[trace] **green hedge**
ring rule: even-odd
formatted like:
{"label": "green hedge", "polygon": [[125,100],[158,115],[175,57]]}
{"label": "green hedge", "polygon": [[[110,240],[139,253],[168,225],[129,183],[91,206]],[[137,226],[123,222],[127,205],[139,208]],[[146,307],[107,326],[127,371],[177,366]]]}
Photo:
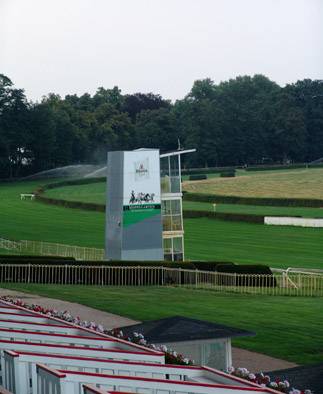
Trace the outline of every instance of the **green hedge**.
{"label": "green hedge", "polygon": [[290,169],[307,168],[319,168],[323,167],[323,163],[297,163],[295,164],[291,164],[283,165],[279,164],[275,165],[264,165],[250,166],[246,168],[246,171],[265,171]]}
{"label": "green hedge", "polygon": [[[264,223],[264,216],[259,215],[247,214],[226,213],[218,212],[215,213],[211,211],[184,210],[183,213],[184,218],[193,218],[208,217],[214,219],[218,219],[232,221],[241,221],[253,223]],[[101,204],[62,200],[49,198],[39,195],[37,197],[38,201],[52,205],[61,206],[67,208],[79,209],[95,211],[100,212],[105,212],[105,205]]]}
{"label": "green hedge", "polygon": [[218,266],[229,265],[231,266],[235,264],[231,262],[227,262],[209,261],[195,261],[191,263],[194,265],[195,269],[203,271],[217,271]]}
{"label": "green hedge", "polygon": [[39,192],[40,193],[44,192],[45,190],[62,187],[66,186],[81,185],[87,184],[98,183],[106,182],[106,177],[99,177],[95,178],[83,178],[71,180],[67,180],[53,183],[51,183],[44,185],[36,190],[35,193]]}
{"label": "green hedge", "polygon": [[[218,278],[222,285],[233,286],[262,287],[274,287],[277,285],[276,280],[271,270],[268,266],[262,265],[231,265],[226,264],[222,265],[217,265],[217,272],[222,273],[235,274],[239,275],[235,277],[230,275]],[[239,276],[241,275],[247,275],[245,276]]]}
{"label": "green hedge", "polygon": [[207,175],[205,174],[195,174],[193,175],[189,175],[189,179],[190,181],[199,180],[203,180],[207,179]]}
{"label": "green hedge", "polygon": [[236,171],[234,170],[226,170],[228,171],[223,171],[220,173],[220,177],[235,177],[236,173]]}
{"label": "green hedge", "polygon": [[271,270],[268,266],[259,264],[242,265],[232,264],[228,264],[224,263],[226,264],[221,264],[217,265],[217,272],[230,273],[244,274],[261,275],[272,275],[272,271]]}
{"label": "green hedge", "polygon": [[38,256],[32,255],[28,256],[12,255],[0,255],[0,264],[22,264],[29,265],[27,264],[38,265],[60,265],[64,266],[66,265],[89,266],[119,266],[136,267],[140,266],[177,268],[196,269],[194,264],[190,262],[180,262],[158,261],[120,261],[98,260],[76,260],[72,257],[48,256]]}
{"label": "green hedge", "polygon": [[315,163],[311,164],[305,163],[295,163],[291,164],[282,165],[284,164],[258,165],[251,165],[247,167],[240,166],[220,167],[199,168],[195,168],[187,169],[182,170],[182,175],[201,174],[219,173],[227,171],[230,171],[238,169],[244,169],[247,171],[261,171],[278,170],[289,169],[308,168],[306,167],[312,168],[319,167],[317,168],[323,167],[323,163]]}
{"label": "green hedge", "polygon": [[251,205],[257,205],[264,206],[262,205],[275,206],[284,206],[307,207],[323,207],[323,199],[309,199],[287,198],[272,198],[250,197],[230,196],[218,195],[214,194],[194,193],[185,193],[183,196],[184,200],[189,201],[216,203],[236,204]]}
{"label": "green hedge", "polygon": [[30,256],[26,255],[22,256],[16,255],[0,255],[0,264],[45,265],[59,265],[64,266],[68,265],[87,266],[105,266],[118,267],[122,266],[127,267],[154,267],[177,268],[193,270],[213,271],[233,273],[266,274],[271,274],[270,268],[268,266],[260,265],[238,265],[232,262],[214,261],[184,261],[180,262],[158,261],[132,261],[104,260],[100,261],[96,260],[86,260],[78,261],[71,257],[49,256]]}
{"label": "green hedge", "polygon": [[210,167],[206,168],[200,168],[184,169],[180,172],[183,176],[188,175],[196,175],[220,173],[223,171],[231,171],[236,169],[236,167]]}
{"label": "green hedge", "polygon": [[308,164],[308,166],[306,167],[311,168],[323,168],[323,163],[311,163],[313,164]]}
{"label": "green hedge", "polygon": [[[105,266],[118,267],[122,266],[127,267],[154,267],[177,268],[193,270],[245,273],[249,273],[266,274],[271,273],[269,267],[261,265],[237,265],[233,262],[213,261],[184,261],[180,262],[158,261],[130,261],[106,260],[100,261],[94,260],[78,261],[71,257],[49,256],[30,256],[26,255],[22,256],[14,255],[0,255],[0,264],[45,265],[59,265],[64,266],[68,265],[87,266]],[[223,268],[223,267],[227,267],[227,271]],[[267,270],[262,272],[263,269]]]}
{"label": "green hedge", "polygon": [[39,201],[47,204],[61,206],[67,208],[79,209],[88,210],[92,211],[105,212],[105,204],[100,204],[83,202],[75,201],[71,201],[60,199],[46,197],[42,194],[47,190],[67,186],[88,184],[105,182],[107,177],[99,177],[97,178],[89,178],[72,180],[68,180],[60,182],[52,183],[45,185],[35,190],[34,193],[36,195],[36,199]]}
{"label": "green hedge", "polygon": [[17,260],[21,262],[21,261],[33,259],[33,260],[38,261],[42,260],[45,262],[50,260],[51,261],[58,261],[63,263],[71,261],[75,262],[75,258],[74,257],[54,256],[34,255],[16,255],[18,254],[12,255],[8,254],[8,255],[4,254],[0,254],[0,262],[7,261],[11,264],[11,261],[13,261]]}
{"label": "green hedge", "polygon": [[246,171],[269,171],[274,170],[291,169],[306,168],[307,164],[305,163],[298,163],[296,164],[289,164],[283,165],[279,164],[275,165],[266,165],[248,166],[246,169]]}
{"label": "green hedge", "polygon": [[183,218],[199,218],[206,217],[212,219],[217,219],[229,221],[239,221],[251,223],[257,223],[264,224],[264,216],[262,215],[249,214],[231,213],[207,211],[187,210],[183,210]]}
{"label": "green hedge", "polygon": [[3,264],[16,265],[30,265],[28,264],[35,265],[78,265],[78,261],[75,261],[74,257],[62,259],[58,256],[47,258],[43,256],[32,256],[28,257],[26,256],[23,258],[21,260],[19,255],[14,256],[17,258],[12,257],[8,259],[7,259],[5,255],[4,255],[0,257],[0,264],[5,265]]}
{"label": "green hedge", "polygon": [[67,208],[80,209],[94,211],[101,212],[105,212],[105,205],[103,204],[90,203],[74,201],[70,201],[61,199],[57,199],[45,197],[39,194],[35,196],[38,202],[39,201],[47,204],[61,206]]}

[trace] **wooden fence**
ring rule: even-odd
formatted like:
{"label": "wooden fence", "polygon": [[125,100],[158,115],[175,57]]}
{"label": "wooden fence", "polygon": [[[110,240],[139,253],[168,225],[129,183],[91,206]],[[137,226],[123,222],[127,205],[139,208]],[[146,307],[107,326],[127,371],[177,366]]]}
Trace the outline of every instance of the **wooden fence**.
{"label": "wooden fence", "polygon": [[29,283],[65,285],[67,284],[80,285],[113,286],[181,286],[200,289],[211,289],[216,291],[249,294],[307,296],[323,296],[323,275],[298,273],[292,274],[276,273],[272,275],[258,275],[236,274],[181,269],[161,267],[125,266],[89,266],[67,265],[9,264],[1,264],[0,269],[0,283]]}

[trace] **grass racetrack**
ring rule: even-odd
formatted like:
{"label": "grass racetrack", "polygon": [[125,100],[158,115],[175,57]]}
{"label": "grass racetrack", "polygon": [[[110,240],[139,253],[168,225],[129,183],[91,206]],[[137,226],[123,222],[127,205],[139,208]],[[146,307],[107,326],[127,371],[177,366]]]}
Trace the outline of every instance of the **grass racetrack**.
{"label": "grass racetrack", "polygon": [[317,321],[322,312],[322,298],[315,298],[264,296],[260,295],[256,296],[218,293],[213,291],[203,290],[191,290],[183,288],[121,287],[62,286],[48,285],[18,285],[0,284],[0,286],[21,291],[28,291],[41,295],[79,303],[102,310],[118,314],[139,320],[150,320],[170,316],[179,315],[226,324],[256,332],[256,337],[235,339],[233,345],[302,364],[321,362],[323,357],[323,325]]}
{"label": "grass racetrack", "polygon": [[[202,218],[184,220],[185,234],[185,250],[187,259],[229,261],[244,263],[264,263],[274,267],[282,268],[293,267],[323,268],[323,229],[273,226],[269,226],[239,222],[229,222]],[[20,200],[20,193],[27,193],[32,191],[42,184],[47,184],[48,180],[14,183],[4,183],[0,185],[0,210],[1,214],[0,227],[0,237],[12,239],[26,239],[52,242],[91,247],[104,248],[104,229],[105,217],[103,213],[58,207],[27,200]],[[87,194],[90,187],[104,184],[81,185],[87,188]]]}
{"label": "grass racetrack", "polygon": [[189,219],[185,220],[185,252],[187,257],[194,260],[211,260],[230,261],[244,263],[252,263],[267,264],[273,267],[279,268],[298,267],[319,268],[323,269],[323,229],[291,227],[287,226],[268,226],[260,224],[254,224],[238,222],[231,222],[203,218],[199,219]]}
{"label": "grass racetrack", "polygon": [[41,185],[48,183],[48,180],[37,181],[9,183],[0,184],[0,210],[1,214],[0,227],[0,237],[19,240],[22,239],[44,241],[74,245],[102,248],[104,243],[104,224],[105,218],[103,214],[81,210],[69,209],[41,204],[35,201],[25,200],[20,200],[20,193],[27,193],[31,192]]}

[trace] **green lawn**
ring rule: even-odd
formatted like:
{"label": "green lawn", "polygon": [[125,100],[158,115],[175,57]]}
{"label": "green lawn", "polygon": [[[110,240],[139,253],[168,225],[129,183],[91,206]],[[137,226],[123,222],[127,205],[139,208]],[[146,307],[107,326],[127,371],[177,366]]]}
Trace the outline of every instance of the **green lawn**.
{"label": "green lawn", "polygon": [[303,228],[284,226],[267,226],[260,224],[254,224],[239,222],[230,222],[204,218],[202,219],[189,219],[185,220],[185,248],[186,256],[194,260],[207,260],[230,261],[244,263],[260,263],[281,268],[294,267],[323,268],[323,229],[313,228]]}
{"label": "green lawn", "polygon": [[76,201],[89,202],[101,204],[106,204],[106,182],[99,182],[95,183],[80,185],[73,185],[67,186],[46,190],[45,195],[47,197],[62,199],[70,201]]}
{"label": "green lawn", "polygon": [[142,287],[134,288],[41,285],[10,285],[6,284],[1,287],[24,291],[28,291],[41,295],[76,302],[102,310],[122,315],[139,320],[155,319],[175,315],[181,315],[226,324],[257,332],[255,337],[234,340],[233,345],[302,364],[308,364],[322,361],[323,355],[323,326],[319,320],[322,313],[322,298],[316,298],[236,295],[219,293],[205,290],[192,290],[181,288],[158,288]]}
{"label": "green lawn", "polygon": [[0,237],[15,239],[39,240],[74,245],[93,247],[103,247],[104,241],[104,226],[105,218],[102,213],[93,212],[81,210],[67,209],[59,207],[42,204],[35,201],[25,200],[20,201],[20,193],[26,193],[31,192],[41,185],[50,182],[47,180],[39,181],[8,183],[0,184]]}
{"label": "green lawn", "polygon": [[[185,234],[185,250],[187,259],[231,261],[246,263],[264,263],[274,267],[296,267],[323,268],[323,229],[269,226],[239,222],[228,222],[203,218],[204,219],[188,219],[184,220]],[[103,213],[58,207],[27,200],[20,201],[20,193],[30,192],[45,181],[38,181],[0,185],[0,210],[1,214],[0,227],[0,238],[39,240],[75,245],[102,248],[104,247],[104,229],[105,217]]]}

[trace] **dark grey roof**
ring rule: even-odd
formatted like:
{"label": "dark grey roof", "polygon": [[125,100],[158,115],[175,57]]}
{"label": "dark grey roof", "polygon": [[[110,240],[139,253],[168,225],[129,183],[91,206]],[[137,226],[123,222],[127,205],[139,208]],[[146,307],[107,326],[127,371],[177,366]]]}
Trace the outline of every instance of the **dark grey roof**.
{"label": "dark grey roof", "polygon": [[134,332],[142,333],[147,341],[153,343],[162,343],[179,342],[197,340],[222,338],[226,338],[244,336],[252,336],[256,333],[248,331],[210,322],[178,316],[177,316],[156,320],[146,321],[146,322],[122,328],[123,333],[129,336]]}
{"label": "dark grey roof", "polygon": [[271,378],[287,379],[291,384],[291,386],[297,389],[302,390],[310,389],[312,391],[316,394],[323,394],[323,363],[312,365],[302,366],[281,370],[271,371],[267,373]]}

